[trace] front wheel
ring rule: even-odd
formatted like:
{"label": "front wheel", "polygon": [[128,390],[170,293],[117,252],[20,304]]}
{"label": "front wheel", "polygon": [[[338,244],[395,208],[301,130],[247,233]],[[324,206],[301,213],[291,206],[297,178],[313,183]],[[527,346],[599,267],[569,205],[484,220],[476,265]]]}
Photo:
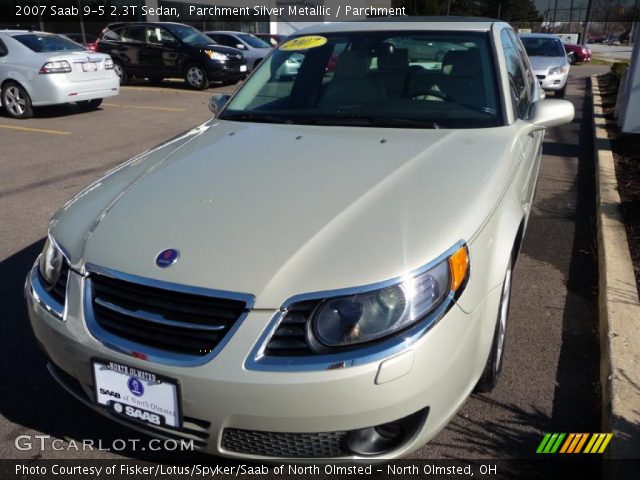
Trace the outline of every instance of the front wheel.
{"label": "front wheel", "polygon": [[572,52],[567,56],[570,63],[571,64],[573,65],[577,63],[578,61],[577,55],[576,54]]}
{"label": "front wheel", "polygon": [[192,64],[186,67],[185,74],[185,80],[189,87],[193,89],[199,90],[203,90],[208,88],[209,82],[207,74],[203,67],[197,64]]}
{"label": "front wheel", "polygon": [[100,98],[98,99],[94,99],[86,101],[82,101],[78,102],[78,105],[82,108],[88,110],[93,110],[97,109],[102,103],[104,99]]}
{"label": "front wheel", "polygon": [[475,392],[480,393],[487,393],[492,391],[497,384],[502,368],[505,341],[510,299],[512,278],[513,261],[510,259],[503,284],[493,340],[489,356],[483,372],[475,388]]}
{"label": "front wheel", "polygon": [[23,119],[29,118],[33,115],[33,111],[30,97],[24,88],[16,82],[6,82],[2,89],[2,104],[9,115],[14,118]]}

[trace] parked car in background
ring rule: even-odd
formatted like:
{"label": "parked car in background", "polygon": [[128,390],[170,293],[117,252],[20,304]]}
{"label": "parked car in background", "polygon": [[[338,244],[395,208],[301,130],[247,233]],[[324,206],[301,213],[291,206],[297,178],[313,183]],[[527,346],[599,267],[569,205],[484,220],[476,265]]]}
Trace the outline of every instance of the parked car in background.
{"label": "parked car in background", "polygon": [[112,56],[121,84],[126,84],[131,77],[147,78],[154,83],[168,77],[183,77],[188,86],[194,89],[207,89],[210,82],[233,83],[247,76],[247,63],[244,54],[240,50],[219,45],[193,27],[179,23],[163,22],[134,22],[132,23],[114,23],[107,26],[99,37],[97,44],[97,51],[107,53]]}
{"label": "parked car in background", "polygon": [[562,42],[556,35],[550,34],[520,34],[520,38],[527,52],[533,70],[543,90],[548,91],[553,91],[556,97],[564,98],[566,91],[566,85],[570,68],[570,63]]}
{"label": "parked car in background", "polygon": [[590,35],[587,43],[604,43],[605,37],[602,35]]}
{"label": "parked car in background", "polygon": [[97,109],[104,98],[119,94],[119,81],[114,69],[114,64],[109,55],[91,52],[64,36],[43,32],[19,30],[2,30],[0,36],[0,103],[9,115],[16,118],[27,118],[33,116],[33,107],[69,103],[76,103],[84,109]]}
{"label": "parked car in background", "polygon": [[268,43],[273,47],[276,47],[284,41],[287,37],[286,35],[266,33],[254,33],[253,35],[259,38]]}
{"label": "parked car in background", "polygon": [[96,46],[97,38],[95,35],[86,33],[85,32],[83,40],[83,33],[64,33],[60,34],[72,40],[73,41],[82,45],[89,50],[96,51]]}
{"label": "parked car in background", "polygon": [[607,37],[604,41],[605,44],[615,46],[619,46],[621,45],[621,41],[620,39],[621,35],[617,34],[611,34],[607,36]]}
{"label": "parked car in background", "polygon": [[[271,53],[230,100],[217,93],[211,105],[214,118],[124,164],[86,188],[53,216],[43,251],[29,273],[25,287],[30,326],[48,358],[51,375],[75,398],[109,418],[154,436],[185,441],[210,454],[260,461],[286,459],[302,462],[383,461],[409,455],[441,432],[473,391],[488,392],[496,386],[503,365],[513,271],[525,233],[538,175],[544,129],[572,121],[574,106],[565,100],[544,100],[523,47],[509,24],[487,20],[454,22],[365,22],[321,24],[299,32]],[[440,41],[460,48],[448,49],[438,70],[409,64],[409,60]],[[305,74],[281,80],[282,65],[296,55]],[[334,72],[325,68],[332,55],[338,55]]]}
{"label": "parked car in background", "polygon": [[568,59],[571,64],[574,64],[580,62],[587,62],[591,61],[591,57],[592,53],[588,47],[584,47],[580,45],[570,44],[563,44]]}
{"label": "parked car in background", "polygon": [[271,52],[271,45],[263,40],[249,33],[229,31],[206,31],[204,33],[216,42],[221,45],[239,49],[245,54],[249,70],[253,69]]}

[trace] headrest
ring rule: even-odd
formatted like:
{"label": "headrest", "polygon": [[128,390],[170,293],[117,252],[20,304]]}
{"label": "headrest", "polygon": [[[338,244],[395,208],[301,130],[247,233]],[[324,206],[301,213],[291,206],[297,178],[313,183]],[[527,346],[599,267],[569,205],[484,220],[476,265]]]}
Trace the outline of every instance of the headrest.
{"label": "headrest", "polygon": [[476,49],[471,50],[451,50],[446,53],[442,63],[442,70],[445,75],[465,77],[474,76],[478,74],[481,70],[481,65],[479,53]]}
{"label": "headrest", "polygon": [[382,55],[378,57],[378,70],[406,70],[409,65],[408,49],[395,49],[394,53],[387,55]]}
{"label": "headrest", "polygon": [[364,76],[369,73],[370,57],[366,56],[354,51],[344,51],[338,58],[334,75],[344,77]]}

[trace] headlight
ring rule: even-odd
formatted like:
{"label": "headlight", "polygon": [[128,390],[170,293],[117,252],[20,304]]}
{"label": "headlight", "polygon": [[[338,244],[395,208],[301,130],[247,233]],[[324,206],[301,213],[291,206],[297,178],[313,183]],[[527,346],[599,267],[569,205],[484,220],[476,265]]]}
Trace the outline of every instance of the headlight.
{"label": "headlight", "polygon": [[40,272],[49,286],[55,285],[59,279],[64,259],[63,255],[61,251],[50,238],[47,238],[43,251],[40,257],[39,266]]}
{"label": "headlight", "polygon": [[452,255],[427,271],[403,279],[398,283],[376,291],[327,299],[318,306],[312,316],[310,335],[321,344],[327,347],[337,347],[367,342],[391,335],[419,321],[441,304],[449,294],[457,292],[464,284],[468,271],[468,250],[463,246]]}
{"label": "headlight", "polygon": [[209,50],[205,50],[205,53],[210,59],[220,61],[226,61],[230,58],[227,55],[216,52]]}
{"label": "headlight", "polygon": [[556,67],[549,69],[549,75],[559,74],[563,74],[569,71],[569,67],[565,65],[562,66]]}

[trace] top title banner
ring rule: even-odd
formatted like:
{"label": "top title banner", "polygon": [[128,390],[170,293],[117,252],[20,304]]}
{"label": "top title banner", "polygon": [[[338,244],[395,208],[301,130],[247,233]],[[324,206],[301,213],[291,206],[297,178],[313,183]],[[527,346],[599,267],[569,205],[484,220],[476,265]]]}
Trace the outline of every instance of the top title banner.
{"label": "top title banner", "polygon": [[36,20],[57,21],[67,21],[81,18],[88,21],[120,21],[153,20],[183,22],[190,21],[223,19],[227,20],[316,21],[343,21],[377,17],[395,17],[408,15],[405,7],[381,6],[372,6],[360,0],[349,2],[332,2],[328,5],[318,0],[280,0],[259,2],[238,6],[225,6],[205,4],[207,2],[146,2],[142,0],[119,1],[73,0],[42,1],[28,0],[0,1],[2,21],[28,22]]}

